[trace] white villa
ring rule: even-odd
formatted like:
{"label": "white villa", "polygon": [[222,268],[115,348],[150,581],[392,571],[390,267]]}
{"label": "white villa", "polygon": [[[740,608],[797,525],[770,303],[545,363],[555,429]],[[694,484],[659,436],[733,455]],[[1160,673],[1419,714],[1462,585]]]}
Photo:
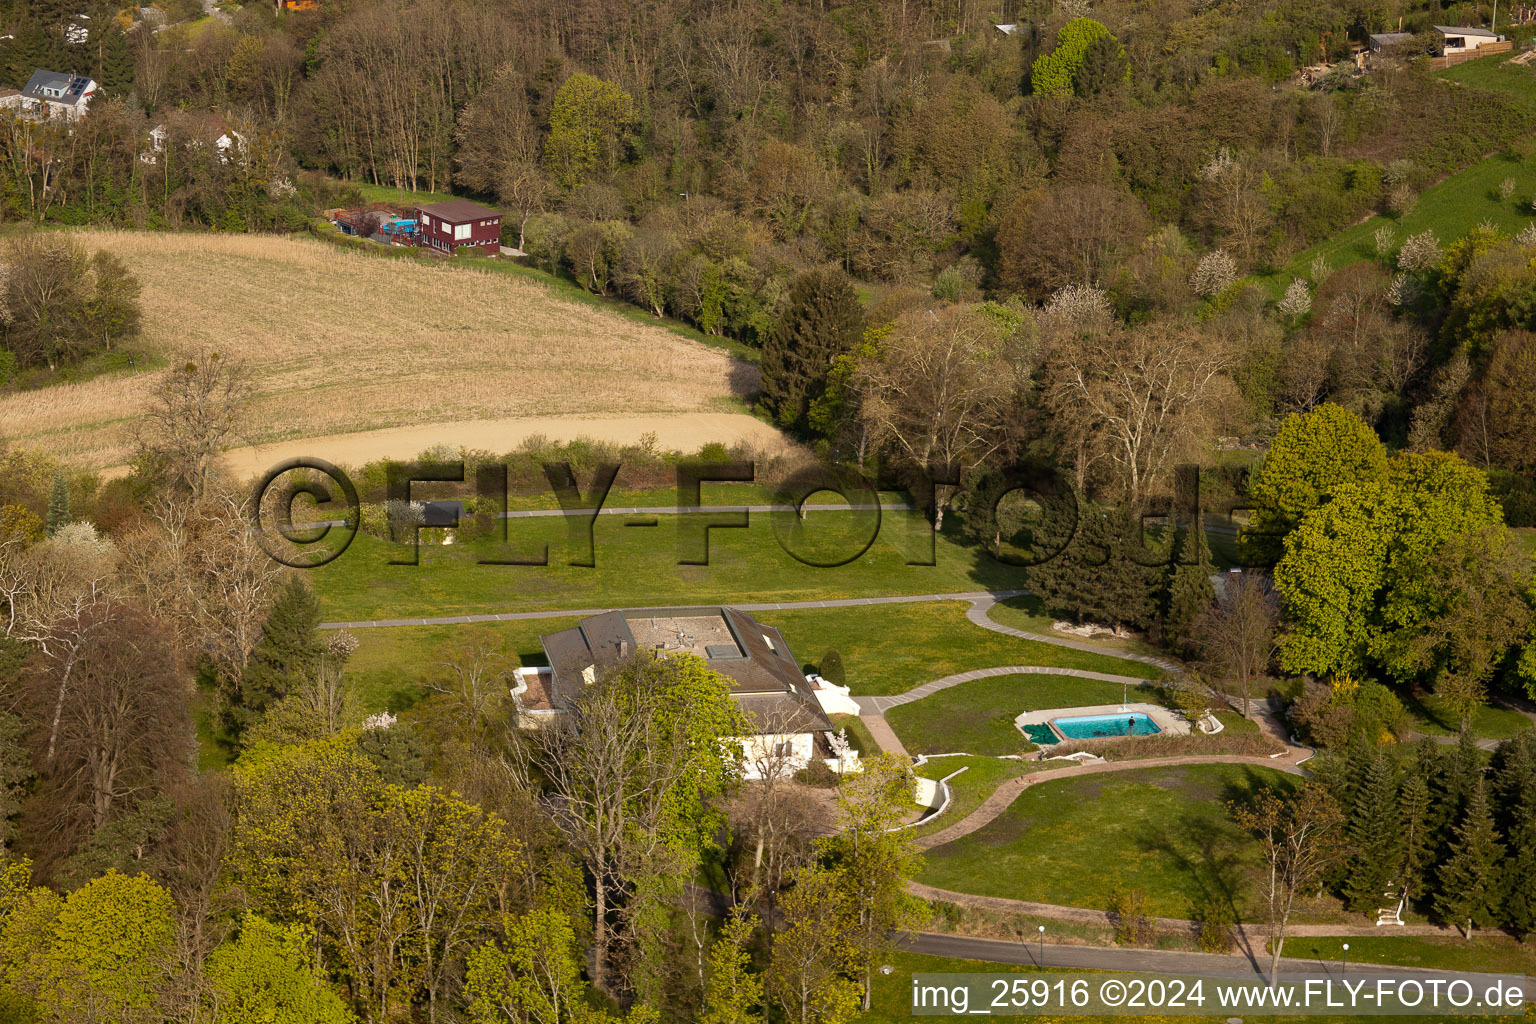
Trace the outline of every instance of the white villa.
{"label": "white villa", "polygon": [[857,754],[830,722],[828,714],[859,714],[847,688],[836,686],[816,675],[804,675],[779,630],[759,623],[739,609],[718,606],[607,612],[581,619],[575,627],[540,637],[549,667],[517,669],[512,693],[522,728],[537,728],[566,712],[571,700],[601,672],[639,653],[660,657],[691,652],[733,682],[733,699],[757,726],[757,732],[739,738],[745,755],[744,772],[749,779],[798,770],[818,760],[839,774],[861,770]]}

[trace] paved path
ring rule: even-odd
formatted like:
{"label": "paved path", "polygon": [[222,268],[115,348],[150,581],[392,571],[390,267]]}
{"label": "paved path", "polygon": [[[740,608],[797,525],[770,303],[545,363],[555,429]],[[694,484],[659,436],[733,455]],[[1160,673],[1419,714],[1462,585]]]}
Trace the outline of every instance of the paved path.
{"label": "paved path", "polygon": [[[542,509],[512,510],[498,516],[507,519],[605,515],[645,516],[740,512],[754,513],[799,512],[801,507],[783,504],[758,504],[753,505],[657,506],[604,506],[600,508]],[[807,511],[905,511],[915,509],[912,505],[900,503],[862,504],[832,503],[812,503],[802,507]]]}
{"label": "paved path", "polygon": [[[907,595],[841,599],[756,603],[725,602],[731,607],[750,612],[855,607],[952,601],[985,602],[989,606],[997,601],[1027,594],[1022,590],[992,591]],[[445,625],[481,622],[534,620],[551,618],[584,617],[614,610],[610,608],[547,609],[516,612],[434,617],[321,623],[320,629],[353,629],[432,625]],[[649,605],[644,610],[669,611],[668,607]],[[1122,657],[1117,653],[1091,647],[1087,649]],[[700,601],[690,605],[673,607],[677,609],[699,607]]]}
{"label": "paved path", "polygon": [[1051,644],[1056,646],[1109,656],[1154,666],[1174,677],[1183,676],[1183,669],[1179,664],[1169,659],[1135,652],[1115,651],[1087,641],[1075,640],[1055,635],[1034,633],[1006,626],[991,619],[989,613],[999,598],[1005,598],[1028,592],[1026,591],[978,595],[971,600],[971,606],[965,615],[971,622],[985,629],[1013,637]]}
{"label": "paved path", "polygon": [[[857,696],[853,698],[859,705],[864,715],[882,715],[891,708],[919,700],[945,689],[979,679],[1014,674],[1034,674],[1067,676],[1126,684],[1133,686],[1154,685],[1155,681],[1139,677],[1127,676],[1070,668],[1029,665],[1016,665],[973,670],[944,677],[918,686],[901,694],[876,696]],[[1112,652],[1100,652],[1115,656]]]}
{"label": "paved path", "polygon": [[1288,748],[1285,756],[1273,758],[1239,755],[1195,755],[1122,761],[1093,762],[1034,772],[1004,782],[970,814],[940,830],[919,838],[915,842],[918,847],[925,850],[949,843],[983,828],[1002,813],[1027,789],[1040,783],[1083,776],[1148,768],[1209,764],[1244,764],[1268,768],[1303,776],[1308,773],[1298,765],[1298,759],[1310,753],[1303,748]]}
{"label": "paved path", "polygon": [[860,720],[870,732],[871,736],[882,751],[910,756],[903,744],[882,714],[860,714]]}

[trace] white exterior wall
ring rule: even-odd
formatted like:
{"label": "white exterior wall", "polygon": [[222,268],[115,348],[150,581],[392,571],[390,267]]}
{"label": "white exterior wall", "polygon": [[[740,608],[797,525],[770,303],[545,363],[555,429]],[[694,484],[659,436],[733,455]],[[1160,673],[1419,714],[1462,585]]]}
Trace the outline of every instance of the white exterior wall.
{"label": "white exterior wall", "polygon": [[818,675],[813,674],[806,677],[823,712],[829,715],[840,714],[860,715],[861,711],[858,705],[850,696],[850,687],[838,686],[830,683]]}

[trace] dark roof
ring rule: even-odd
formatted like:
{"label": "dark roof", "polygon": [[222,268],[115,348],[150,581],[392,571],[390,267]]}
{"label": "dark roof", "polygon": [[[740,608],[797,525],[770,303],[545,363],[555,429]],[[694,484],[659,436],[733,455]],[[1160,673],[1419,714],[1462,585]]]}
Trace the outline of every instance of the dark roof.
{"label": "dark roof", "polygon": [[737,705],[753,720],[757,733],[778,734],[832,731],[832,724],[815,700],[799,694],[775,693],[771,694],[736,694]]}
{"label": "dark roof", "polygon": [[429,527],[453,527],[460,522],[464,514],[463,503],[455,499],[449,500],[431,500],[421,502],[423,509],[423,525]]}
{"label": "dark roof", "polygon": [[433,216],[451,224],[465,223],[476,220],[500,217],[500,212],[468,200],[453,200],[445,202],[418,207],[419,213]]}
{"label": "dark roof", "polygon": [[[40,69],[35,71],[21,91],[22,95],[29,99],[72,104],[78,103],[84,97],[87,87],[93,83],[89,77]],[[53,95],[44,92],[45,88],[59,94]]]}
{"label": "dark roof", "polygon": [[1382,47],[1397,45],[1408,41],[1414,38],[1412,33],[1393,32],[1387,33],[1371,34],[1369,38],[1372,43]]}
{"label": "dark roof", "polygon": [[1437,25],[1432,27],[1437,31],[1445,35],[1472,36],[1497,38],[1496,33],[1490,30],[1477,27],[1462,27]]}
{"label": "dark roof", "polygon": [[633,654],[638,648],[627,619],[665,618],[704,614],[720,614],[744,654],[733,651],[722,657],[706,656],[708,666],[731,680],[737,704],[754,716],[759,726],[777,732],[826,731],[832,728],[779,630],[762,624],[736,608],[716,607],[678,609],[641,609],[628,612],[611,611],[579,620],[578,626],[539,637],[553,672],[553,697],[563,705],[585,686],[584,674],[589,668],[600,674]]}

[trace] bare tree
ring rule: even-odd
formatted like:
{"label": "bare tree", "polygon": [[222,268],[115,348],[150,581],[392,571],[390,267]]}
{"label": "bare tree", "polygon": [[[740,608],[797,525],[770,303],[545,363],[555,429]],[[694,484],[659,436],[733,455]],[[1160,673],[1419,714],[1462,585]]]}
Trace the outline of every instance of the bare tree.
{"label": "bare tree", "polygon": [[54,714],[41,783],[48,795],[45,816],[55,852],[64,854],[187,772],[194,740],[187,707],[191,689],[168,628],[135,606],[103,601],[80,612],[71,626],[59,628],[83,639],[77,647],[57,648],[54,656],[43,658],[29,679],[33,705],[40,714]]}
{"label": "bare tree", "polygon": [[49,539],[22,552],[13,569],[15,580],[7,589],[13,593],[9,635],[35,644],[56,669],[53,675],[56,686],[44,762],[51,766],[54,760],[61,720],[77,664],[98,632],[110,619],[93,614],[94,609],[110,600],[115,590],[114,572],[118,559],[117,548],[108,540],[98,537],[90,524],[71,524]]}
{"label": "bare tree", "polygon": [[457,709],[477,722],[486,720],[507,695],[507,681],[511,666],[509,656],[500,644],[481,638],[467,641],[458,646],[440,666],[446,671],[442,676],[428,678],[425,683],[428,688],[449,698]]}
{"label": "bare tree", "polygon": [[1249,717],[1252,683],[1266,672],[1276,648],[1276,630],[1279,614],[1278,600],[1267,578],[1255,572],[1228,574],[1215,603],[1195,622],[1195,638],[1204,658],[1223,677],[1235,682],[1243,702],[1242,714]]}
{"label": "bare tree", "polygon": [[[862,401],[860,413],[874,443],[891,449],[900,460],[921,471],[948,466],[962,474],[997,453],[1010,441],[1010,417],[1027,391],[1034,332],[1027,326],[1002,323],[975,308],[955,305],[939,311],[926,310],[902,316],[876,356],[862,361],[854,376]],[[943,516],[956,488],[940,484],[935,493],[935,531],[942,529]]]}
{"label": "bare tree", "polygon": [[256,526],[244,512],[242,499],[219,491],[195,503],[180,495],[162,494],[150,499],[148,520],[125,538],[118,572],[126,589],[165,610],[167,619],[180,631],[184,649],[209,658],[222,681],[236,680],[249,661],[282,575],[282,568],[263,550]]}
{"label": "bare tree", "polygon": [[208,492],[219,471],[217,459],[225,444],[241,435],[245,406],[253,394],[253,383],[245,365],[222,358],[217,352],[205,351],[194,359],[167,372],[153,388],[146,415],[136,431],[135,444],[137,456],[159,473],[163,482],[198,501]]}
{"label": "bare tree", "polygon": [[1286,931],[1297,894],[1316,886],[1342,856],[1343,816],[1330,794],[1319,783],[1308,782],[1294,796],[1282,796],[1269,788],[1262,791],[1253,806],[1232,806],[1231,811],[1239,826],[1257,836],[1262,844],[1265,870],[1259,890],[1268,908],[1268,932],[1271,957],[1269,978],[1271,987],[1275,984]]}
{"label": "bare tree", "polygon": [[1153,324],[1127,330],[1101,344],[1078,338],[1054,346],[1048,358],[1049,391],[1046,398],[1056,414],[1076,428],[1115,468],[1126,503],[1138,506],[1170,470],[1175,456],[1200,440],[1212,414],[1236,391],[1225,374],[1229,358],[1217,340],[1199,331],[1170,324]]}

